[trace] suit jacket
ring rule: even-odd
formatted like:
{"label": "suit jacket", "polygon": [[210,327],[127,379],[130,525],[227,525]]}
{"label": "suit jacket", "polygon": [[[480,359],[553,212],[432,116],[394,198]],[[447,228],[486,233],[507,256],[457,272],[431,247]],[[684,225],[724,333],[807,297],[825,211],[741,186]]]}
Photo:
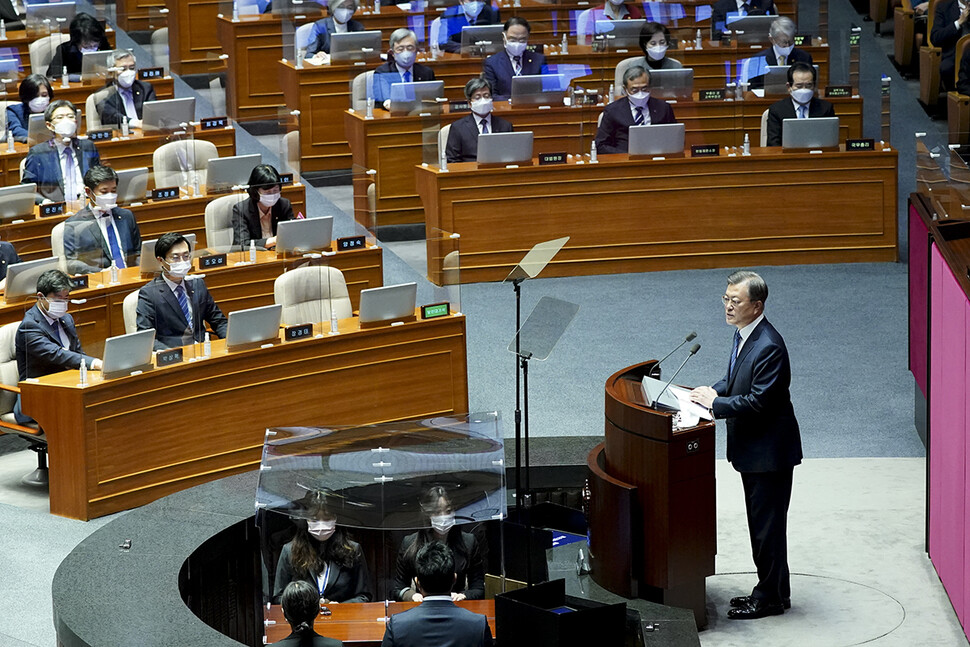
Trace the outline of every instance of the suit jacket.
{"label": "suit jacket", "polygon": [[278,647],[342,647],[343,643],[335,639],[321,636],[311,629],[309,632],[301,634],[293,632],[284,639],[272,644]]}
{"label": "suit jacket", "polygon": [[[330,53],[331,34],[335,33],[336,30],[333,17],[328,17],[316,21],[309,40],[309,45],[305,54],[306,58],[310,58],[318,52]],[[365,28],[363,24],[355,20],[350,20],[347,24],[347,32],[354,32],[364,31]]]}
{"label": "suit jacket", "polygon": [[[930,39],[933,45],[942,49],[940,63],[941,77],[948,86],[952,81],[955,64],[955,52],[956,44],[960,37],[970,29],[970,20],[965,26],[966,28],[962,30],[956,27],[955,22],[959,17],[960,13],[959,5],[957,0],[949,0],[938,3],[935,8],[933,28],[930,34]],[[948,75],[950,82],[945,81]]]}
{"label": "suit jacket", "polygon": [[[439,32],[439,38],[441,49],[448,52],[457,53],[461,51],[461,34],[462,28],[470,24],[460,5],[453,5],[444,11],[441,16],[441,32]],[[486,2],[475,21],[474,25],[485,25],[498,24],[500,20],[498,10],[494,9]]]}
{"label": "suit jacket", "polygon": [[[56,146],[52,139],[34,146],[29,150],[25,163],[22,183],[37,183],[37,192],[41,197],[56,202],[64,201],[64,184],[59,157]],[[80,163],[80,169],[82,177],[91,166],[100,164],[100,157],[94,144],[89,140],[75,138],[72,143],[75,161]]]}
{"label": "suit jacket", "polygon": [[[484,599],[485,574],[483,550],[474,535],[455,527],[450,531],[449,542],[460,541],[464,551],[453,550],[455,562],[456,581],[452,590],[457,593],[464,593],[468,599]],[[412,533],[404,538],[399,549],[392,592],[394,599],[400,600],[404,599],[400,592],[411,587],[411,583],[416,574],[416,568],[413,558],[409,557],[408,549],[419,538],[419,533]],[[453,533],[459,533],[456,538]]]}
{"label": "suit jacket", "polygon": [[[787,97],[769,106],[768,110],[767,131],[767,146],[782,146],[782,128],[784,119],[797,117],[791,97]],[[809,118],[836,117],[832,103],[813,97],[809,105]]]}
{"label": "suit jacket", "polygon": [[[712,6],[712,38],[715,40],[721,39],[722,31],[725,31],[727,15],[737,13],[738,9],[736,0],[719,0]],[[747,0],[751,8],[748,11],[748,15],[778,15],[772,0]]]}
{"label": "suit jacket", "polygon": [[[121,88],[117,88],[117,92],[112,93],[98,106],[101,122],[105,124],[120,125],[123,117],[127,116],[124,105],[124,101],[120,93]],[[136,79],[133,83],[131,89],[133,101],[138,119],[142,118],[144,102],[156,100],[156,94],[151,84]]]}
{"label": "suit jacket", "polygon": [[[597,153],[628,153],[629,128],[634,124],[634,120],[629,101],[625,96],[606,106],[596,136]],[[673,111],[669,104],[662,100],[651,96],[648,100],[647,107],[651,120],[651,124],[667,124],[676,122]]]}
{"label": "suit jacket", "polygon": [[[349,542],[355,549],[358,555],[358,562],[351,568],[334,565],[330,570],[324,592],[325,598],[341,603],[350,603],[369,602],[374,598],[371,589],[367,567],[359,545],[354,542]],[[273,601],[278,603],[286,586],[291,582],[299,578],[292,565],[292,541],[283,546],[277,565],[274,586]],[[312,576],[302,578],[318,590],[317,573]]]}
{"label": "suit jacket", "polygon": [[9,265],[21,262],[21,260],[14,247],[11,243],[4,241],[0,241],[0,280],[6,279],[7,269]]}
{"label": "suit jacket", "polygon": [[[470,114],[454,122],[451,126],[446,146],[446,156],[449,163],[473,161],[477,160],[479,127],[475,114]],[[505,120],[498,117],[493,113],[491,117],[491,132],[513,132],[513,125]]]}
{"label": "suit jacket", "polygon": [[66,333],[69,340],[69,348],[63,348],[59,337],[35,303],[26,313],[16,333],[15,347],[19,379],[38,377],[66,370],[79,369],[82,360],[90,369],[94,358],[87,356],[83,352],[71,314],[66,314],[60,319],[59,323]]}
{"label": "suit jacket", "polygon": [[23,143],[27,141],[28,136],[29,118],[29,107],[22,103],[17,103],[7,107],[6,111],[7,127],[13,134],[15,141]]}
{"label": "suit jacket", "polygon": [[486,617],[459,607],[449,600],[429,600],[422,603],[417,607],[391,616],[387,623],[381,647],[489,647],[493,644],[491,632]]}
{"label": "suit jacket", "polygon": [[[490,85],[493,99],[498,100],[504,100],[511,96],[512,79],[514,74],[512,62],[507,53],[504,49],[486,58],[484,65],[483,76]],[[546,66],[546,60],[543,53],[527,51],[522,54],[522,66],[521,75],[536,75],[541,73]]]}
{"label": "suit jacket", "polygon": [[[398,83],[404,81],[400,77],[396,64],[395,64],[392,58],[379,66],[374,70],[375,77],[373,86],[375,103],[378,107],[382,107],[383,101],[390,98],[389,91],[389,87],[390,83]],[[435,75],[433,70],[429,67],[416,62],[412,66],[411,70],[412,74],[411,82],[418,82],[431,81],[435,80]],[[394,75],[383,82],[378,80],[377,75]]]}
{"label": "suit jacket", "polygon": [[183,346],[192,339],[196,342],[204,341],[205,323],[209,324],[217,337],[225,339],[228,323],[226,317],[215,303],[202,279],[183,280],[191,308],[191,312],[194,323],[192,334],[188,330],[188,324],[175,295],[160,275],[139,290],[136,312],[136,323],[138,331],[152,328],[156,331],[154,347],[156,351]]}
{"label": "suit jacket", "polygon": [[[262,237],[262,230],[259,219],[258,207],[251,197],[234,205],[231,218],[233,233],[233,247],[248,248],[251,240],[255,240],[256,247],[265,247],[266,238]],[[271,223],[273,236],[276,235],[278,223],[294,219],[291,202],[282,196],[271,209]]]}
{"label": "suit jacket", "polygon": [[712,387],[720,396],[715,399],[712,407],[715,417],[727,419],[727,458],[739,472],[769,472],[793,467],[801,462],[802,454],[799,430],[790,397],[791,368],[787,349],[782,337],[766,319],[762,319],[742,346],[737,358],[733,375],[725,377]]}
{"label": "suit jacket", "polygon": [[[66,67],[69,75],[80,75],[82,66],[82,53],[77,45],[70,41],[65,41],[56,48],[53,56],[46,73],[46,76],[51,79],[60,78],[64,67]],[[108,41],[103,35],[98,48],[100,52],[113,49]]]}
{"label": "suit jacket", "polygon": [[[98,272],[111,266],[110,246],[104,237],[95,215],[88,205],[65,221],[63,241],[68,273],[73,274],[85,274]],[[141,244],[140,233],[134,215],[130,210],[116,206],[111,212],[119,238],[118,242],[125,257],[125,267],[138,266]]]}
{"label": "suit jacket", "polygon": [[[811,55],[807,52],[798,48],[794,48],[786,60],[786,65],[790,65],[796,62],[802,62],[810,65],[814,64]],[[753,58],[756,59],[760,57],[764,59],[767,66],[778,66],[778,59],[773,47],[769,48],[756,54]],[[765,78],[763,74],[749,78],[750,88],[759,89],[764,87]]]}

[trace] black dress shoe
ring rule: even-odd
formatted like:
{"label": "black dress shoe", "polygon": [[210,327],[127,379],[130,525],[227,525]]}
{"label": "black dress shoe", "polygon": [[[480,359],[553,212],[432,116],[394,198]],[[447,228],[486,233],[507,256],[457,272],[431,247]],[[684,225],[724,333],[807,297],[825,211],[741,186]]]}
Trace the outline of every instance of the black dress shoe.
{"label": "black dress shoe", "polygon": [[729,619],[745,620],[750,619],[757,619],[769,616],[784,614],[784,607],[782,603],[769,604],[759,600],[754,600],[741,606],[729,610],[727,615]]}
{"label": "black dress shoe", "polygon": [[[730,602],[730,606],[735,608],[744,606],[755,602],[755,598],[749,595],[747,596],[739,596],[731,598]],[[783,607],[786,611],[791,608],[791,598],[787,598],[783,600]]]}

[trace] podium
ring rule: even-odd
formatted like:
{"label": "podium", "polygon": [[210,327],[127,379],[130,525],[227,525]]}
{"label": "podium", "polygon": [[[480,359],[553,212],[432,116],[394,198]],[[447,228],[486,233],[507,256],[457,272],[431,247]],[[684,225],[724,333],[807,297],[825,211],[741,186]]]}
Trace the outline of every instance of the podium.
{"label": "podium", "polygon": [[637,597],[666,605],[692,609],[699,629],[706,625],[705,578],[715,572],[716,536],[714,422],[702,420],[696,427],[674,430],[674,414],[649,408],[639,381],[658,363],[653,360],[622,369],[607,380],[605,388],[605,441],[594,448],[588,457],[590,499],[588,515],[592,577],[600,586],[625,597]]}

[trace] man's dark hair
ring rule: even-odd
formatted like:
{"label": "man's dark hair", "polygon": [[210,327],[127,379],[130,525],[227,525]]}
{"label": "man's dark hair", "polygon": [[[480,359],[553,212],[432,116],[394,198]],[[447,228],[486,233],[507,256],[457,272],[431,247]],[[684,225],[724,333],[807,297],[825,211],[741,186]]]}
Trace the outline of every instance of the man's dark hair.
{"label": "man's dark hair", "polygon": [[46,109],[44,113],[45,122],[51,122],[55,111],[61,108],[66,107],[70,108],[76,115],[76,108],[72,102],[64,99],[60,99],[51,102]]}
{"label": "man's dark hair", "polygon": [[415,569],[419,585],[425,596],[434,595],[442,595],[450,593],[455,580],[455,562],[451,549],[440,541],[434,541],[427,544],[418,551],[415,561]]}
{"label": "man's dark hair", "polygon": [[531,33],[531,27],[529,23],[525,18],[517,16],[512,16],[504,23],[503,30],[505,32],[507,32],[511,26],[517,25],[522,26],[526,28],[527,32]]}
{"label": "man's dark hair", "polygon": [[188,245],[188,241],[182,234],[175,232],[169,232],[162,235],[156,242],[154,250],[156,258],[165,258],[172,247],[184,242]]}
{"label": "man's dark hair", "polygon": [[788,84],[791,85],[794,83],[794,74],[797,72],[808,72],[812,74],[813,86],[817,85],[817,73],[814,66],[804,62],[796,62],[788,67],[787,76]]}
{"label": "man's dark hair", "polygon": [[24,105],[27,106],[29,102],[38,96],[41,87],[46,87],[49,98],[53,99],[54,94],[53,89],[48,79],[44,76],[40,74],[31,74],[24,79],[20,84],[18,91],[19,97]]}
{"label": "man's dark hair", "polygon": [[289,583],[285,588],[280,599],[284,616],[294,631],[298,633],[312,629],[314,620],[319,612],[320,599],[318,590],[305,580],[296,580]]}
{"label": "man's dark hair", "polygon": [[93,190],[100,184],[107,181],[118,181],[118,174],[110,167],[102,165],[96,165],[89,168],[83,178],[85,186]]}
{"label": "man's dark hair", "polygon": [[746,284],[749,299],[753,302],[760,301],[765,304],[768,296],[768,288],[763,278],[758,274],[749,270],[738,270],[730,275],[727,280],[729,285]]}
{"label": "man's dark hair", "polygon": [[37,292],[47,296],[64,291],[65,290],[70,291],[72,287],[71,281],[67,274],[60,270],[56,269],[51,269],[42,273],[38,279],[37,284]]}
{"label": "man's dark hair", "polygon": [[276,168],[268,164],[260,164],[253,168],[248,183],[249,187],[247,191],[253,202],[259,203],[259,196],[258,189],[269,189],[275,186],[281,187],[281,178]]}
{"label": "man's dark hair", "polygon": [[104,37],[104,29],[101,23],[93,16],[87,13],[81,12],[76,15],[69,25],[70,42],[77,46],[83,43],[96,41],[100,44]]}

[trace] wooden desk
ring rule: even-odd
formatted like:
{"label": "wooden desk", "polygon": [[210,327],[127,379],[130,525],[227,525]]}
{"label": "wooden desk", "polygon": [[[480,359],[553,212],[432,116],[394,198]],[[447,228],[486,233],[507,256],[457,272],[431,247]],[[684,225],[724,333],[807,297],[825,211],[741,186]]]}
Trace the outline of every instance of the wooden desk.
{"label": "wooden desk", "polygon": [[[144,167],[152,169],[154,150],[168,142],[169,137],[163,134],[143,132],[139,130],[133,132],[127,139],[121,139],[119,130],[116,137],[110,140],[96,142],[96,146],[103,163],[116,169],[126,169]],[[20,163],[27,156],[30,147],[24,143],[16,143],[14,152],[7,152],[5,145],[0,152],[0,184],[6,186],[20,183]],[[215,143],[219,157],[235,156],[235,129],[229,126],[224,128],[204,131],[196,127],[194,137]]]}
{"label": "wooden desk", "polygon": [[[53,514],[85,520],[142,505],[165,495],[202,483],[259,467],[265,428],[279,426],[374,423],[468,411],[464,316],[453,316],[359,331],[356,318],[340,321],[341,334],[279,344],[273,347],[226,353],[221,339],[212,342],[212,357],[106,381],[92,371],[89,386],[80,389],[76,370],[46,376],[34,382],[21,382],[23,410],[36,419],[47,434],[50,454],[50,509]],[[194,346],[185,349],[191,358]]]}
{"label": "wooden desk", "polygon": [[[357,647],[379,647],[384,634],[385,624],[383,620],[385,611],[383,602],[330,605],[331,616],[317,616],[313,628],[318,634],[341,641],[346,645],[353,645]],[[264,614],[264,620],[271,620],[274,624],[266,625],[265,636],[268,643],[276,643],[290,634],[290,627],[283,615],[281,606],[275,604]],[[474,613],[486,615],[493,637],[495,630],[495,600],[465,600],[456,604]],[[409,602],[391,602],[386,610],[387,614],[392,615],[416,607],[419,603]]]}
{"label": "wooden desk", "polygon": [[164,0],[165,7],[169,9],[168,19],[170,63],[170,70],[178,75],[197,74],[211,74],[225,71],[225,63],[218,58],[223,53],[217,38],[216,21],[220,13],[231,15],[233,3],[219,0]]}
{"label": "wooden desk", "polygon": [[[688,158],[659,160],[630,160],[626,155],[602,155],[598,163],[477,170],[475,163],[451,164],[447,173],[432,167],[415,167],[418,191],[424,205],[428,232],[435,228],[461,234],[461,282],[502,280],[533,244],[567,235],[571,240],[543,272],[545,277],[772,264],[896,261],[897,257],[897,152],[890,149],[872,152],[783,153],[774,148],[755,149],[749,157]],[[431,279],[440,283],[441,277],[433,260],[428,264]],[[432,245],[428,250],[428,259],[442,258],[443,252]]]}
{"label": "wooden desk", "polygon": [[[82,117],[86,117],[86,101],[89,96],[105,87],[103,79],[88,81],[70,82],[68,88],[63,88],[59,79],[54,79],[52,83],[55,99],[65,99],[70,101],[82,112]],[[150,82],[154,89],[158,100],[174,98],[174,81],[170,75]],[[86,129],[86,119],[83,126],[79,124],[82,134]]]}
{"label": "wooden desk", "polygon": [[[366,119],[363,114],[350,111],[344,113],[345,130],[355,168],[376,170],[373,180],[376,184],[376,223],[386,225],[424,222],[424,211],[414,185],[410,167],[423,162],[437,162],[437,129],[469,113],[451,114],[445,105],[443,115],[430,117],[392,116],[386,111],[376,109],[373,119]],[[746,132],[754,144],[758,143],[762,113],[780,97],[758,98],[749,93],[745,101],[691,101],[672,104],[677,120],[686,125],[686,146],[717,143],[723,147],[740,146]],[[535,154],[565,152],[571,154],[588,153],[597,131],[598,119],[603,110],[603,105],[572,108],[561,106],[549,109],[529,108],[512,109],[505,102],[496,104],[495,113],[512,122],[517,131],[533,131]],[[862,137],[862,97],[833,99],[842,131],[841,139]],[[355,213],[370,215],[367,191],[367,182],[355,182]]]}
{"label": "wooden desk", "polygon": [[[350,168],[352,163],[343,124],[332,115],[350,107],[350,89],[353,78],[367,70],[369,66],[340,64],[296,68],[294,63],[279,61],[277,70],[287,110],[301,110],[301,130],[300,147],[302,172],[329,171]],[[724,61],[750,57],[756,51],[749,48],[727,47],[706,43],[704,49],[671,51],[670,55],[695,70],[695,89],[724,87]],[[590,66],[590,75],[574,79],[575,84],[606,93],[615,76],[615,67],[621,61],[636,54],[632,52],[616,52],[593,53],[589,47],[570,46],[568,55],[562,55],[547,47],[549,64],[573,64]],[[437,78],[444,81],[446,97],[455,100],[463,99],[463,87],[469,79],[481,73],[481,60],[447,54],[436,60],[420,59],[433,67]],[[820,68],[820,86],[824,86],[828,77],[828,46],[805,47],[811,54]],[[228,63],[245,67],[247,58],[240,57]],[[237,106],[244,99],[236,98]],[[266,94],[265,102],[272,99]]]}
{"label": "wooden desk", "polygon": [[[6,40],[0,41],[0,47],[15,49],[21,60],[21,66],[26,71],[24,75],[29,74],[30,66],[29,45],[47,34],[35,34],[32,29],[30,33],[25,29],[9,30],[6,33]],[[109,26],[105,31],[105,36],[112,48],[116,47],[115,31]],[[46,69],[38,71],[41,75],[46,73]],[[65,25],[64,31],[67,32],[67,26]],[[16,96],[16,90],[12,93]]]}
{"label": "wooden desk", "polygon": [[153,31],[167,26],[167,15],[160,12],[167,7],[162,0],[116,0],[116,17],[118,26],[126,32],[148,30]]}

